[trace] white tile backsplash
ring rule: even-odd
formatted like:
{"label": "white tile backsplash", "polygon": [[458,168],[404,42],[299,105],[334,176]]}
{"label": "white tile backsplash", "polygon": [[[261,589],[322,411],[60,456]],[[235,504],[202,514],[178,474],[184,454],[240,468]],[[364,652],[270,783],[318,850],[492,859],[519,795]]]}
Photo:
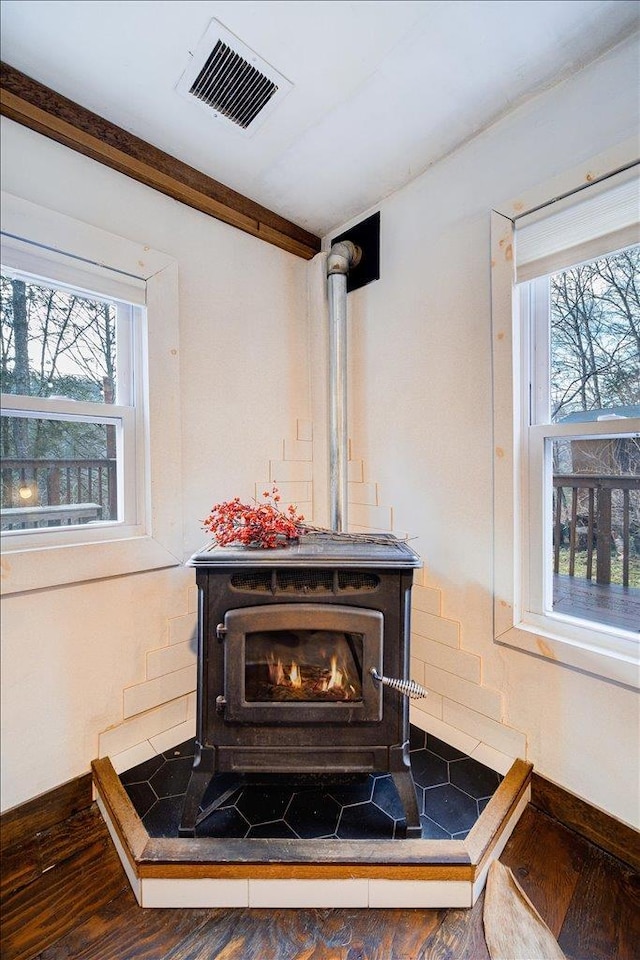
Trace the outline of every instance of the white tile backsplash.
{"label": "white tile backsplash", "polygon": [[99,757],[116,755],[166,730],[184,722],[187,718],[188,697],[181,697],[138,716],[132,718],[100,734],[99,739]]}
{"label": "white tile backsplash", "polygon": [[460,646],[460,624],[456,621],[450,620],[431,614],[419,609],[414,609],[412,613],[412,632],[419,635],[456,648]]}
{"label": "white tile backsplash", "polygon": [[129,718],[188,694],[196,688],[196,666],[194,662],[191,666],[127,688],[123,691],[124,715],[125,719]]}
{"label": "white tile backsplash", "polygon": [[148,680],[157,678],[195,664],[197,660],[197,645],[194,639],[186,642],[173,644],[149,651],[146,658],[146,675]]}

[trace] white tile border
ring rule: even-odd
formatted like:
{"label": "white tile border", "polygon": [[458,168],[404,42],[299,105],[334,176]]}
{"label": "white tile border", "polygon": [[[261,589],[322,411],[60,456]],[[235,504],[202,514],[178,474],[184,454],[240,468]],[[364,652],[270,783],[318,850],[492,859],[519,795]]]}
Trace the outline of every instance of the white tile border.
{"label": "white tile border", "polygon": [[115,772],[119,774],[152,757],[170,750],[174,747],[195,736],[196,730],[195,716],[170,728],[141,741],[130,747],[109,757]]}
{"label": "white tile border", "polygon": [[505,777],[514,762],[513,758],[481,742],[472,752],[470,756],[474,759]]}
{"label": "white tile border", "polygon": [[141,906],[147,908],[224,908],[281,909],[330,908],[371,909],[470,908],[483,888],[489,866],[473,886],[471,881],[445,880],[333,879],[248,879],[183,878],[179,879],[145,878],[139,881],[136,896]]}
{"label": "white tile border", "polygon": [[116,773],[120,774],[157,755],[157,751],[149,740],[144,740],[139,743],[109,758]]}
{"label": "white tile border", "polygon": [[142,906],[141,891],[141,881],[137,876],[128,858],[122,845],[108,813],[99,795],[96,798],[97,805],[105,822],[126,875],[138,904]]}
{"label": "white tile border", "polygon": [[192,738],[196,736],[196,724],[194,716],[183,723],[161,733],[149,738],[149,742],[155,753],[164,753]]}
{"label": "white tile border", "polygon": [[249,879],[249,908],[329,908],[333,907],[356,908],[366,908],[369,904],[369,881],[365,878],[339,880],[305,879]]}
{"label": "white tile border", "polygon": [[451,880],[402,880],[374,879],[369,881],[369,908],[471,908],[473,890],[471,881]]}
{"label": "white tile border", "polygon": [[189,878],[176,879],[144,878],[141,881],[141,895],[140,906],[147,908],[240,908],[249,906],[249,889],[250,881],[241,879]]}
{"label": "white tile border", "polygon": [[474,737],[463,731],[457,729],[438,717],[432,715],[411,704],[410,709],[410,718],[411,724],[428,733],[457,749],[503,776],[507,774],[517,757],[505,753]]}
{"label": "white tile border", "polygon": [[438,718],[431,715],[410,704],[410,722],[420,729],[432,735],[469,756],[480,746],[480,740],[451,726]]}

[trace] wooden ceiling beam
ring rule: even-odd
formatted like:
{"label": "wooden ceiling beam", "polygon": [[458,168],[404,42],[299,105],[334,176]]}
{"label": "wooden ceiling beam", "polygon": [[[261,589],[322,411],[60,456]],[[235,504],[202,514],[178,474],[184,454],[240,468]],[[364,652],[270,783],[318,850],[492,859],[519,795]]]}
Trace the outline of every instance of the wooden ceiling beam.
{"label": "wooden ceiling beam", "polygon": [[249,199],[38,82],[5,63],[0,63],[0,113],[21,124],[185,204],[309,261],[320,249],[320,238]]}

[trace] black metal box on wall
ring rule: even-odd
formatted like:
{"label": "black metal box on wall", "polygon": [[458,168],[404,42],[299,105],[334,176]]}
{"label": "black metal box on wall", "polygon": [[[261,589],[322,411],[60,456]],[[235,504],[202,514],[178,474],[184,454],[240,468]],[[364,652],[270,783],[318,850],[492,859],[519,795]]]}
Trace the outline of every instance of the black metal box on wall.
{"label": "black metal box on wall", "polygon": [[380,278],[380,211],[376,213],[345,231],[331,240],[331,245],[341,241],[350,241],[360,248],[362,255],[360,261],[357,265],[350,267],[347,277],[347,294],[371,282]]}

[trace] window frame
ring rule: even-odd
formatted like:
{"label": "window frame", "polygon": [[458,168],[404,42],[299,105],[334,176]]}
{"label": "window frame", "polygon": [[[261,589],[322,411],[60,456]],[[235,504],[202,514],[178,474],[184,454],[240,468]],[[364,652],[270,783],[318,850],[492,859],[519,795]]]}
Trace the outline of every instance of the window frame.
{"label": "window frame", "polygon": [[[68,422],[108,424],[115,427],[117,452],[116,459],[118,517],[114,519],[95,521],[90,525],[82,524],[21,530],[2,531],[3,545],[15,544],[24,548],[99,541],[118,536],[137,536],[144,531],[144,501],[139,492],[146,487],[144,449],[144,427],[146,399],[143,383],[147,380],[143,359],[143,332],[146,328],[145,307],[81,288],[69,282],[73,275],[73,266],[68,257],[51,258],[47,277],[43,277],[12,267],[7,270],[27,282],[115,303],[118,316],[116,323],[117,353],[116,402],[111,404],[58,397],[45,397],[15,394],[1,394],[0,401],[3,416]],[[66,277],[67,282],[58,282],[54,275],[59,264]]]}
{"label": "window frame", "polygon": [[[580,435],[583,425],[529,424],[529,374],[532,357],[530,330],[522,324],[520,294],[515,275],[515,211],[526,209],[521,200],[507,205],[509,213],[491,212],[491,286],[494,440],[494,636],[495,642],[635,688],[640,687],[640,672],[638,664],[638,635],[629,632],[556,614],[551,616],[531,610],[532,549],[539,553],[543,549],[544,527],[538,526],[532,537],[536,516],[541,518],[544,508],[541,479],[543,467],[540,455],[545,436],[553,434]],[[631,425],[628,421],[591,423],[595,433],[629,433]],[[546,362],[543,344],[542,355],[535,360],[538,364]],[[538,395],[532,402],[542,403]],[[555,196],[550,187],[548,198]]]}
{"label": "window frame", "polygon": [[[16,250],[26,251],[38,265],[39,276],[51,275],[41,264],[63,259],[87,279],[76,286],[92,291],[92,278],[111,276],[119,289],[123,279],[137,286],[144,309],[138,328],[141,337],[136,349],[141,363],[136,383],[135,414],[121,409],[122,416],[133,416],[136,421],[130,456],[135,458],[138,479],[135,497],[135,522],[111,522],[88,529],[80,526],[2,535],[3,564],[2,595],[178,565],[183,553],[181,512],[175,508],[181,486],[179,390],[178,295],[177,265],[175,258],[7,193],[2,194],[3,234]],[[115,414],[117,405],[83,404],[95,408],[102,422]],[[62,413],[83,414],[75,401],[58,401]],[[102,294],[123,300],[122,294],[102,289]],[[38,404],[38,398],[21,398],[30,406]],[[9,395],[4,398],[11,407],[16,397]]]}

